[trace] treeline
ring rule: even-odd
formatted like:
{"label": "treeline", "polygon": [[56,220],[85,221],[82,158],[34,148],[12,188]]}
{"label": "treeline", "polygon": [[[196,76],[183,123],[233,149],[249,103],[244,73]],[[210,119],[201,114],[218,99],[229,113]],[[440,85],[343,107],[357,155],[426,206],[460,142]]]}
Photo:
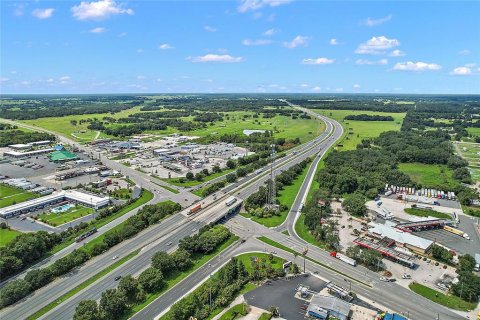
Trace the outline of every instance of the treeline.
{"label": "treeline", "polygon": [[394,155],[381,150],[367,149],[358,149],[356,150],[329,153],[325,160],[325,166],[319,172],[316,178],[322,188],[326,189],[335,198],[340,198],[345,194],[360,193],[370,198],[374,198],[384,187],[386,183],[405,186],[408,186],[412,184],[409,177],[396,168],[397,161]]}
{"label": "treeline", "polygon": [[[152,258],[151,267],[142,272],[136,279],[130,275],[124,277],[120,280],[117,288],[113,289],[109,289],[102,293],[101,298],[99,303],[93,300],[82,300],[77,307],[73,320],[99,320],[116,319],[121,318],[131,311],[133,307],[146,301],[148,295],[156,293],[165,288],[168,280],[172,279],[178,276],[180,272],[185,272],[193,267],[194,263],[217,248],[232,236],[226,227],[219,225],[214,226],[207,226],[200,229],[197,237],[189,237],[182,240],[179,249],[170,254],[162,251],[156,253]],[[201,245],[195,245],[192,241],[200,241]]]}
{"label": "treeline", "polygon": [[289,108],[286,103],[275,99],[255,98],[250,98],[228,95],[219,96],[217,95],[197,95],[199,96],[183,97],[176,97],[167,99],[163,98],[156,99],[153,103],[157,105],[160,105],[167,109],[195,110],[209,112],[213,110],[217,112],[251,111],[262,113],[266,108],[264,107],[274,107],[279,110],[283,107]]}
{"label": "treeline", "polygon": [[17,130],[5,131],[7,129],[3,129],[0,135],[0,147],[5,147],[12,144],[24,144],[36,141],[40,141],[45,140],[55,141],[55,136],[47,133],[41,132],[37,132]]}
{"label": "treeline", "polygon": [[[279,215],[280,212],[289,209],[284,205],[277,202],[279,205],[279,210],[267,210],[265,207],[267,199],[267,193],[269,186],[272,182],[269,179],[264,186],[259,187],[258,191],[250,195],[244,202],[246,210],[252,215],[259,217],[267,218],[273,215]],[[275,177],[275,186],[277,192],[283,190],[285,186],[292,185],[295,180],[303,171],[312,160],[308,158],[292,166],[288,169],[282,172]]]}
{"label": "treeline", "polygon": [[[103,241],[99,243],[95,243],[92,247],[81,248],[56,261],[51,265],[45,268],[32,270],[27,273],[24,279],[16,279],[9,282],[0,289],[0,309],[16,302],[37,289],[42,287],[51,282],[56,278],[69,272],[73,269],[80,266],[88,260],[104,252],[113,246],[125,240],[134,236],[147,227],[156,223],[165,217],[181,209],[179,204],[171,202],[164,202],[153,205],[148,205],[144,207],[135,215],[127,219],[121,228],[108,231],[104,236]],[[32,245],[30,240],[26,245]]]}
{"label": "treeline", "polygon": [[123,101],[119,103],[109,102],[101,102],[89,100],[77,99],[67,99],[60,103],[58,101],[46,100],[41,101],[39,104],[32,105],[20,103],[11,108],[9,106],[3,105],[0,109],[1,116],[8,119],[23,120],[28,120],[46,117],[61,117],[73,115],[78,115],[102,113],[109,113],[113,114],[143,104],[143,100],[136,100],[132,97],[130,97],[130,101]]}
{"label": "treeline", "polygon": [[281,138],[273,138],[273,132],[268,130],[264,132],[255,132],[248,136],[241,134],[226,134],[219,136],[208,136],[198,139],[198,142],[205,144],[216,142],[232,143],[241,146],[246,147],[253,152],[271,151],[271,144],[275,144],[275,150],[278,152],[285,151],[302,143],[298,137],[289,139]]}
{"label": "treeline", "polygon": [[100,221],[118,212],[127,206],[135,202],[135,200],[131,199],[123,204],[110,207],[100,210],[94,219],[88,223],[82,222],[59,233],[46,233],[43,231],[18,235],[14,240],[5,246],[0,247],[0,279],[4,280],[7,278],[16,274],[35,263],[44,258],[53,247],[58,244],[64,242],[71,241],[80,234],[86,232],[87,229],[92,228]]}
{"label": "treeline", "polygon": [[127,123],[131,125],[120,125],[113,127],[106,127],[104,130],[105,133],[110,135],[124,137],[142,133],[143,132],[149,130],[166,130],[169,126],[181,131],[190,131],[205,128],[207,124],[200,122],[184,121],[180,119],[163,119],[149,120],[141,118],[121,118],[116,121],[119,123]]}
{"label": "treeline", "polygon": [[284,276],[285,272],[282,268],[274,269],[271,264],[271,260],[273,260],[273,255],[269,255],[268,259],[263,258],[259,259],[252,255],[250,262],[252,271],[249,273],[244,265],[240,260],[233,258],[211,278],[190,294],[173,305],[169,311],[163,316],[168,320],[186,320],[194,318],[200,320],[209,319],[213,311],[217,309],[224,308],[233,301],[244,286],[251,280],[258,281],[267,278],[274,278]]}
{"label": "treeline", "polygon": [[344,117],[344,120],[348,120],[367,121],[394,121],[394,118],[391,116],[372,115],[364,114],[360,114],[358,115],[348,115]]}

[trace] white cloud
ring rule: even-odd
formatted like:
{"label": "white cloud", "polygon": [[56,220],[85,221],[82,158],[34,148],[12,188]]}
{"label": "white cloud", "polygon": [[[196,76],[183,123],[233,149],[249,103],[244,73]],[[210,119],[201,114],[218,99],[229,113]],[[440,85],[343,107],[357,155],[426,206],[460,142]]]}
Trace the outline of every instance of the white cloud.
{"label": "white cloud", "polygon": [[459,54],[464,55],[470,55],[471,53],[471,51],[467,49],[464,49],[460,51],[459,50]]}
{"label": "white cloud", "polygon": [[337,39],[336,38],[332,38],[332,40],[331,38],[329,42],[330,44],[331,45],[338,45],[339,44]]}
{"label": "white cloud", "polygon": [[72,15],[78,20],[98,20],[105,19],[113,15],[120,15],[124,14],[133,15],[134,13],[133,9],[128,9],[122,4],[118,4],[112,0],[101,0],[89,2],[83,1],[78,5],[71,8]]}
{"label": "white cloud", "polygon": [[344,89],[342,88],[336,88],[335,91],[338,92],[343,92]]}
{"label": "white cloud", "polygon": [[21,81],[20,84],[23,85],[27,86],[31,84],[31,82],[29,81]]}
{"label": "white cloud", "polygon": [[207,55],[192,57],[187,57],[187,60],[189,60],[196,63],[213,62],[224,63],[236,63],[244,61],[244,57],[236,57],[226,54],[222,55],[214,54],[205,54]]}
{"label": "white cloud", "polygon": [[144,52],[144,49],[140,48],[136,50],[136,52],[141,54],[142,53]]}
{"label": "white cloud", "polygon": [[264,36],[271,36],[277,33],[278,31],[276,29],[272,28],[270,29],[269,29],[264,32],[263,33]]}
{"label": "white cloud", "polygon": [[364,22],[364,24],[370,27],[380,25],[391,20],[392,16],[391,14],[384,17],[376,19],[368,17]]}
{"label": "white cloud", "polygon": [[52,78],[48,78],[50,79],[44,80],[48,83],[53,83],[54,81],[54,79]]}
{"label": "white cloud", "polygon": [[69,76],[63,76],[58,79],[61,81],[68,81],[72,78]]}
{"label": "white cloud", "polygon": [[388,60],[386,59],[374,60],[376,61],[361,59],[357,59],[355,63],[358,65],[384,65],[388,64]]}
{"label": "white cloud", "polygon": [[217,30],[216,28],[209,26],[205,26],[204,29],[205,31],[210,32],[216,32]]}
{"label": "white cloud", "polygon": [[117,35],[119,37],[123,37],[127,35],[127,32],[122,32]]}
{"label": "white cloud", "polygon": [[99,27],[92,29],[88,32],[98,34],[103,33],[107,30],[106,29],[102,27]]}
{"label": "white cloud", "polygon": [[396,49],[389,53],[389,56],[394,57],[398,57],[405,56],[405,53],[400,50]]}
{"label": "white cloud", "polygon": [[303,59],[301,63],[304,64],[314,65],[318,65],[331,64],[335,62],[335,61],[336,60],[323,57],[319,57],[321,58],[311,58]]}
{"label": "white cloud", "polygon": [[246,39],[242,41],[242,44],[246,46],[254,46],[267,45],[272,43],[272,41],[267,39],[258,39],[256,40]]}
{"label": "white cloud", "polygon": [[356,49],[355,53],[360,54],[385,54],[386,50],[391,49],[400,45],[400,42],[396,39],[390,39],[384,36],[380,36],[374,37],[365,42],[360,44],[358,48]]}
{"label": "white cloud", "polygon": [[419,62],[415,62],[410,61],[406,62],[396,63],[393,69],[395,70],[406,71],[422,71],[433,70],[437,70],[441,69],[441,66],[437,64],[433,63]]}
{"label": "white cloud", "polygon": [[242,0],[240,5],[236,8],[239,12],[244,13],[250,11],[254,11],[262,8],[267,6],[274,7],[275,7],[292,2],[292,0]]}
{"label": "white cloud", "polygon": [[160,45],[159,44],[159,49],[164,50],[173,49],[174,47],[169,44],[165,43]]}
{"label": "white cloud", "polygon": [[355,89],[360,89],[361,86],[358,84],[354,84],[353,87]]}
{"label": "white cloud", "polygon": [[305,88],[307,88],[311,86],[307,84],[306,84],[301,84],[300,87]]}
{"label": "white cloud", "polygon": [[146,77],[142,75],[139,75],[137,76],[136,77],[137,80],[142,80],[146,79]]}
{"label": "white cloud", "polygon": [[450,74],[453,75],[471,75],[472,73],[472,71],[470,67],[464,66],[462,67],[457,67],[452,70]]}
{"label": "white cloud", "polygon": [[10,71],[11,74],[15,74],[19,73],[15,70]]}
{"label": "white cloud", "polygon": [[5,82],[11,80],[9,78],[3,77],[1,79],[0,77],[0,82]]}
{"label": "white cloud", "polygon": [[315,91],[321,91],[321,87],[317,86],[314,87],[310,90]]}
{"label": "white cloud", "polygon": [[287,41],[283,43],[284,46],[291,49],[300,46],[305,46],[307,45],[309,40],[310,40],[310,37],[298,35],[291,41]]}
{"label": "white cloud", "polygon": [[55,10],[54,8],[47,8],[45,9],[36,9],[32,11],[32,15],[37,18],[40,19],[47,19],[53,16],[53,14]]}

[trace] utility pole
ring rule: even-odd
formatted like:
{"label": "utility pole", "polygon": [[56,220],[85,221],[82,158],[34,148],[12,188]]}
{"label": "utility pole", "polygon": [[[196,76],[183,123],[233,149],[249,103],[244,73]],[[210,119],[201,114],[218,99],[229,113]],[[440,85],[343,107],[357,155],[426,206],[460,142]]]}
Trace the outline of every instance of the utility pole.
{"label": "utility pole", "polygon": [[275,158],[276,154],[275,149],[275,144],[271,144],[271,156],[270,177],[270,182],[267,186],[266,203],[266,209],[269,210],[277,210],[276,201],[276,195],[275,176],[274,176]]}

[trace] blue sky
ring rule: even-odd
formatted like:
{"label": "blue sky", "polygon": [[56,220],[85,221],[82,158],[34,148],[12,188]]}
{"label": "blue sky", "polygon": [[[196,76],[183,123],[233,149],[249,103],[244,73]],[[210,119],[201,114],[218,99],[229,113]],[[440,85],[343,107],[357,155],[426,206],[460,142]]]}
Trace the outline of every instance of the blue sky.
{"label": "blue sky", "polygon": [[86,1],[1,1],[1,45],[0,84],[2,93],[129,93],[220,92],[395,93],[480,93],[480,3],[476,1],[396,2],[255,0],[239,1]]}

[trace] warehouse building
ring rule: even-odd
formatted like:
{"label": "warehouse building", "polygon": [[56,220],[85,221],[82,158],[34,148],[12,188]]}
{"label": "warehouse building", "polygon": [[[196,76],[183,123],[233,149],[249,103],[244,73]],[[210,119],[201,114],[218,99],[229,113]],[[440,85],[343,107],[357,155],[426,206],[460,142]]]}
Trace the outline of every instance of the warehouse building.
{"label": "warehouse building", "polygon": [[0,209],[0,217],[5,219],[41,209],[51,205],[67,201],[96,209],[103,208],[109,204],[109,198],[97,196],[74,190],[66,190],[64,191],[56,192],[46,196],[34,199],[3,208]]}
{"label": "warehouse building", "polygon": [[332,318],[342,320],[348,320],[351,307],[349,303],[340,299],[334,297],[326,296],[315,294],[312,299],[307,309],[307,314],[312,317],[318,319],[323,319],[321,320]]}
{"label": "warehouse building", "polygon": [[23,152],[16,151],[14,150],[10,151],[6,151],[2,154],[6,157],[17,158],[17,159],[33,157],[34,156],[38,156],[38,155],[52,152],[55,149],[51,148],[44,148],[46,149],[41,149]]}

